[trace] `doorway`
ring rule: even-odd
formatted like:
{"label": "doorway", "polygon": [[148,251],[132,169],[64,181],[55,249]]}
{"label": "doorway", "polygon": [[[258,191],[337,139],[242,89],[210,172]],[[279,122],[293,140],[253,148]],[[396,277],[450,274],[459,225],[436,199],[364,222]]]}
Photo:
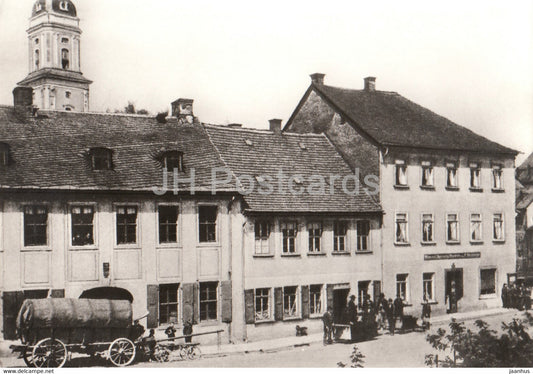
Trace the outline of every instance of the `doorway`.
{"label": "doorway", "polygon": [[347,304],[348,295],[350,290],[348,289],[333,289],[333,319],[334,323],[338,324],[342,324],[344,321],[344,317],[345,311]]}
{"label": "doorway", "polygon": [[463,296],[463,268],[458,268],[453,267],[445,271],[445,301],[446,309],[447,313],[456,313],[458,310],[458,302]]}

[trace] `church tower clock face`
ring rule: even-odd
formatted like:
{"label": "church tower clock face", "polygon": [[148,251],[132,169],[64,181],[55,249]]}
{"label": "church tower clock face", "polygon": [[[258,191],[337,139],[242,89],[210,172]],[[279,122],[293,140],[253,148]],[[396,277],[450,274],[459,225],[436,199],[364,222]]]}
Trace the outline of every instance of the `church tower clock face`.
{"label": "church tower clock face", "polygon": [[76,7],[71,0],[38,0],[33,4],[28,33],[29,59],[29,75],[18,85],[33,87],[34,105],[43,110],[52,110],[85,112],[89,110],[89,87],[92,82],[83,76],[81,69],[81,31]]}

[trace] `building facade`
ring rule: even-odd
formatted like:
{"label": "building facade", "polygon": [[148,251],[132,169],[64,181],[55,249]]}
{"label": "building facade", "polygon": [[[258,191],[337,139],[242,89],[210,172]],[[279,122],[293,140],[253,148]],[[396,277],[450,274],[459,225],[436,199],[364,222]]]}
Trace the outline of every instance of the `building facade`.
{"label": "building facade", "polygon": [[526,281],[527,285],[531,285],[533,278],[533,153],[516,169],[516,180],[517,187],[516,210],[517,214],[516,219],[517,262],[517,278],[522,281]]}
{"label": "building facade", "polygon": [[384,212],[382,232],[383,270],[383,289],[387,297],[400,296],[408,306],[406,312],[418,313],[424,297],[434,304],[433,309],[436,313],[463,311],[500,305],[499,291],[515,268],[514,193],[514,159],[516,152],[488,140],[402,97],[396,93],[376,90],[375,78],[366,78],[364,90],[345,89],[324,85],[324,74],[313,74],[311,85],[284,128],[284,132],[311,133],[325,133],[354,170],[359,168],[361,180],[373,174],[379,178],[379,199]]}

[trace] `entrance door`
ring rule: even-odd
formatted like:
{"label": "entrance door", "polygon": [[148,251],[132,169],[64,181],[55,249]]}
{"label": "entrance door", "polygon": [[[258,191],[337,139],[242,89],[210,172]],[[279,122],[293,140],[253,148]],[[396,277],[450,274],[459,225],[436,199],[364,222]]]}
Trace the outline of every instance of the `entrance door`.
{"label": "entrance door", "polygon": [[463,268],[453,268],[445,271],[445,304],[447,309],[447,313],[455,313],[458,311],[457,308],[458,302],[463,296]]}
{"label": "entrance door", "polygon": [[347,300],[349,292],[349,289],[334,289],[333,292],[333,319],[334,323],[340,324],[344,323],[344,315],[347,304]]}

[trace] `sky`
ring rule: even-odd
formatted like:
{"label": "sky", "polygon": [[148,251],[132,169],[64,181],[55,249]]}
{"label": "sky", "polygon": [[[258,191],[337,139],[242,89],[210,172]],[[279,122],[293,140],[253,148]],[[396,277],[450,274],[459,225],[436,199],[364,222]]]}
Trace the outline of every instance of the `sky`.
{"label": "sky", "polygon": [[[375,1],[207,0],[73,0],[81,20],[82,72],[94,82],[91,87],[91,110],[99,112],[123,108],[129,100],[153,113],[166,110],[171,102],[179,98],[194,98],[194,113],[203,122],[221,124],[240,123],[247,127],[266,128],[271,117],[287,120],[310,84],[309,73],[326,73],[325,84],[361,90],[365,76],[376,76],[378,90],[394,91],[479,134],[524,153],[517,158],[519,164],[533,149],[533,2],[528,0],[492,1]],[[28,53],[26,33],[33,0],[0,0],[0,104],[12,104],[12,88],[28,74]]]}

